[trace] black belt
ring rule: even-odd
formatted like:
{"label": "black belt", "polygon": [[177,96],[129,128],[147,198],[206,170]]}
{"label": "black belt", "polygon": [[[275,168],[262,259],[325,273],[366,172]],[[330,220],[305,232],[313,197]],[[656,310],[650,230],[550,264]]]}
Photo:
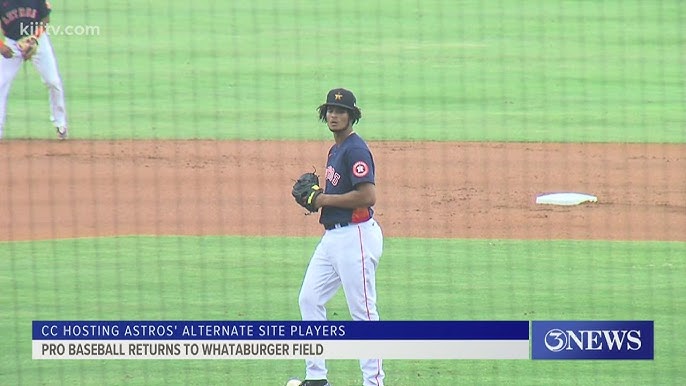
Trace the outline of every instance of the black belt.
{"label": "black belt", "polygon": [[345,227],[350,225],[353,223],[337,223],[333,224],[324,224],[325,231],[326,230],[330,230]]}

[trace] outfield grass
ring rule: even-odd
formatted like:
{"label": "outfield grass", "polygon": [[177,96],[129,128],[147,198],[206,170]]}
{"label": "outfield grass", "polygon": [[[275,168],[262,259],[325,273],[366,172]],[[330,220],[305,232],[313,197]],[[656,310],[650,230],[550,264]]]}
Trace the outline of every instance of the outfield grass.
{"label": "outfield grass", "polygon": [[[297,299],[300,282],[317,239],[304,238],[179,237],[125,237],[0,244],[0,282],[4,295],[0,300],[0,307],[8,312],[0,323],[5,348],[0,355],[0,384],[101,384],[103,379],[108,384],[230,384],[279,385],[290,376],[303,376],[303,361],[31,361],[31,320],[299,320]],[[655,361],[594,361],[544,362],[524,361],[387,361],[388,385],[515,384],[679,384],[686,381],[681,343],[686,325],[679,311],[686,309],[686,268],[680,258],[686,254],[686,244],[666,242],[619,242],[387,239],[378,274],[379,308],[384,320],[499,320],[630,319],[655,320]],[[334,385],[355,385],[359,374],[356,361],[330,361],[331,380]],[[332,301],[328,309],[331,320],[350,320],[341,291]]]}
{"label": "outfield grass", "polygon": [[[500,1],[488,4],[474,1],[349,1],[344,4],[264,0],[244,2],[201,1],[191,6],[184,0],[141,2],[116,0],[100,3],[78,0],[56,3],[52,19],[55,26],[88,25],[99,27],[99,36],[54,36],[54,42],[65,83],[73,138],[115,138],[328,139],[330,135],[317,124],[314,110],[331,87],[346,86],[356,91],[365,116],[360,126],[367,139],[632,142],[686,142],[685,74],[686,8],[681,0],[659,0],[652,3],[633,1]],[[33,69],[27,65],[12,89],[6,135],[10,137],[52,137],[47,118],[47,97]]]}

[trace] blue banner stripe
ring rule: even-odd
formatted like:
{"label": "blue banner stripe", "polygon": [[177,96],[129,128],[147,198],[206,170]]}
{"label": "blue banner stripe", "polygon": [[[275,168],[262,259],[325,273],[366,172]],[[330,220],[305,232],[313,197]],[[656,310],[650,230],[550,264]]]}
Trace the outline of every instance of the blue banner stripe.
{"label": "blue banner stripe", "polygon": [[336,322],[332,321],[176,321],[32,321],[33,340],[285,340],[529,340],[529,321],[387,321],[369,322],[347,321]]}

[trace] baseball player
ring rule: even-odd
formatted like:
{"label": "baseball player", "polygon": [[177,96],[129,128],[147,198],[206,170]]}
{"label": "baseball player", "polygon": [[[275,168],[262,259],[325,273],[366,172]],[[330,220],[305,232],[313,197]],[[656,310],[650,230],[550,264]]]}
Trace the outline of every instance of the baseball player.
{"label": "baseball player", "polygon": [[[328,319],[325,306],[342,285],[352,319],[358,321],[378,321],[375,274],[383,248],[382,230],[373,217],[376,199],[375,184],[375,166],[372,154],[364,140],[352,129],[361,117],[361,111],[356,105],[356,98],[351,91],[339,88],[329,92],[325,103],[318,107],[320,120],[326,123],[334,138],[335,142],[328,153],[324,193],[318,185],[314,185],[299,203],[312,211],[322,209],[319,221],[325,229],[324,235],[313,253],[304,277],[299,297],[299,305],[302,319],[308,321],[319,321]],[[384,373],[381,359],[361,359],[360,363],[364,386],[380,386],[384,384]],[[301,386],[327,386],[327,370],[324,359],[307,359],[306,364],[306,377]]]}
{"label": "baseball player", "polygon": [[64,140],[68,135],[64,91],[62,81],[59,74],[57,62],[49,37],[45,30],[51,10],[49,2],[42,0],[0,0],[0,11],[1,25],[5,40],[0,39],[0,54],[4,57],[0,59],[0,140],[2,137],[6,114],[7,99],[12,82],[24,62],[30,60],[40,75],[49,92],[49,100],[51,111],[51,119],[56,129],[58,138]]}

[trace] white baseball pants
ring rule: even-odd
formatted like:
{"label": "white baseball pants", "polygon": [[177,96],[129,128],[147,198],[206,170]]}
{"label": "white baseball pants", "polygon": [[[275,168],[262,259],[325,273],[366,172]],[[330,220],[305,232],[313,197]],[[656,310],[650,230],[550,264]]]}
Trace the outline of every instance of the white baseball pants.
{"label": "white baseball pants", "polygon": [[[336,293],[342,285],[351,317],[356,321],[379,321],[376,303],[376,285],[375,276],[378,263],[383,250],[383,237],[381,228],[373,218],[365,222],[326,231],[314,252],[304,277],[299,298],[299,303],[302,319],[306,321],[322,321],[327,320],[325,305]],[[360,359],[364,386],[383,386],[385,377],[381,359]],[[327,372],[325,361],[320,359],[306,359],[306,379],[327,379]]]}
{"label": "white baseball pants", "polygon": [[[67,127],[65,99],[63,85],[59,74],[57,62],[48,34],[43,33],[38,41],[38,50],[30,60],[40,75],[43,82],[49,90],[50,118],[55,127]],[[5,44],[13,50],[14,56],[8,60],[0,55],[0,138],[2,138],[6,115],[7,100],[12,83],[24,61],[14,39],[5,38]]]}

